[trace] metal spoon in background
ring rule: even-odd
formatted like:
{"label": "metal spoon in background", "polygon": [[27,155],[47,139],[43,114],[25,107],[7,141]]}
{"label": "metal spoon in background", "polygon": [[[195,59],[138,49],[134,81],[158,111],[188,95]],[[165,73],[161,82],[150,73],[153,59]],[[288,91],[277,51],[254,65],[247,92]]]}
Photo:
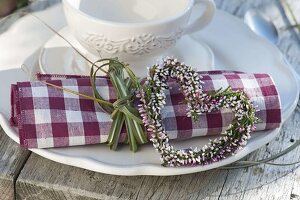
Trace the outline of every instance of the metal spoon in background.
{"label": "metal spoon in background", "polygon": [[[253,32],[262,37],[270,41],[271,42],[276,46],[279,40],[279,34],[277,29],[273,22],[267,17],[257,10],[251,9],[245,13],[244,17],[244,21],[250,28]],[[297,78],[299,86],[300,84],[300,76],[287,60],[285,56],[284,55],[284,60],[287,66],[293,71]]]}
{"label": "metal spoon in background", "polygon": [[272,21],[260,12],[256,10],[252,9],[246,12],[244,16],[244,21],[250,28],[253,32],[260,36],[265,38],[271,42],[276,45],[277,44],[279,40],[279,36],[277,28],[275,26]]}

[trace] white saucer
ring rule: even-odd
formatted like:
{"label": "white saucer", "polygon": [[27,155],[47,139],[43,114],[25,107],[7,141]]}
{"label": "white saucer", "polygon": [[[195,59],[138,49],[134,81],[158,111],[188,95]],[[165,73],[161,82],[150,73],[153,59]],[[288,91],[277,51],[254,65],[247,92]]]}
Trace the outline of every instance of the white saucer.
{"label": "white saucer", "polygon": [[[283,121],[287,119],[296,107],[299,95],[299,87],[294,72],[284,60],[282,55],[276,47],[265,40],[258,37],[253,33],[238,19],[222,11],[217,11],[214,20],[207,28],[192,36],[197,40],[201,40],[208,44],[214,53],[216,66],[220,69],[237,70],[249,72],[266,72],[272,75],[277,86],[281,100]],[[44,157],[61,163],[99,172],[118,175],[155,175],[163,176],[185,174],[208,170],[229,164],[238,160],[269,142],[278,134],[280,129],[264,131],[255,133],[245,147],[235,155],[218,162],[205,166],[173,168],[165,168],[160,165],[159,156],[154,150],[151,144],[143,146],[140,151],[134,154],[126,148],[122,148],[118,152],[110,151],[106,145],[96,145],[49,149],[32,149],[30,150]],[[7,135],[17,142],[19,141],[18,133],[16,129],[11,127],[8,121],[10,113],[10,84],[28,79],[20,68],[20,64],[24,63],[28,66],[31,74],[35,73],[39,68],[37,63],[39,58],[40,52],[37,47],[41,47],[50,37],[46,37],[50,30],[44,29],[40,23],[35,23],[34,18],[23,18],[15,23],[13,27],[4,34],[0,36],[0,52],[19,52],[18,56],[6,53],[6,58],[0,57],[0,96],[1,100],[0,109],[0,123]],[[64,19],[63,13],[60,5],[43,11],[40,13],[45,21],[50,22],[52,26],[58,30],[62,27],[61,23]],[[208,140],[205,136],[182,142],[175,145],[196,146],[201,146]]]}
{"label": "white saucer", "polygon": [[[43,73],[62,74],[89,75],[91,64],[87,62],[84,58],[71,48],[63,39],[56,35],[55,35],[49,39],[42,48],[39,59],[40,68]],[[126,61],[131,67],[134,72],[140,77],[144,77],[148,74],[146,68],[151,66],[163,57],[168,55],[173,56],[181,60],[185,60],[187,64],[194,66],[196,70],[201,71],[212,70],[214,65],[214,56],[210,48],[203,42],[196,40],[189,36],[184,36],[177,42],[176,46],[166,51],[165,55],[160,57],[156,57],[144,58],[137,61]],[[69,41],[86,57],[93,62],[101,58],[90,54],[82,47],[72,35],[69,27],[65,27],[58,32],[62,35]]]}

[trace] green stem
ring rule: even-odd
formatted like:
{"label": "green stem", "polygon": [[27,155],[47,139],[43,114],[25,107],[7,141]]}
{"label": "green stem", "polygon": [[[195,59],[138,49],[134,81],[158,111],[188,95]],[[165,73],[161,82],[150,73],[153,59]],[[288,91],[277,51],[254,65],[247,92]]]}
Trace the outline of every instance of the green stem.
{"label": "green stem", "polygon": [[48,82],[42,81],[41,82],[45,83],[45,84],[61,90],[71,93],[75,95],[77,95],[85,98],[91,100],[98,102],[98,103],[110,106],[113,106],[113,104],[107,101],[106,101],[92,97],[78,92],[62,87]]}
{"label": "green stem", "polygon": [[299,163],[300,161],[292,163],[282,164],[271,163],[268,161],[271,161],[280,157],[290,152],[296,148],[300,145],[300,140],[297,140],[295,143],[286,149],[277,154],[274,155],[268,158],[256,161],[238,161],[231,165],[226,166],[222,167],[219,168],[222,169],[236,169],[250,167],[261,164],[266,164],[270,165],[283,166],[293,165]]}
{"label": "green stem", "polygon": [[129,138],[129,142],[131,151],[136,152],[138,148],[137,147],[137,143],[133,133],[134,131],[133,121],[131,120],[127,117],[125,117],[125,121],[127,132]]}
{"label": "green stem", "polygon": [[[144,140],[140,140],[139,138],[143,138],[141,131],[143,129],[139,128],[137,130],[137,126],[133,123],[137,120],[139,124],[141,120],[141,119],[137,117],[129,111],[129,106],[125,105],[118,109],[121,111],[125,114],[125,121],[130,147],[130,149],[134,152],[138,151],[137,150],[137,142],[141,144],[144,143]],[[128,89],[129,84],[130,86],[130,82],[126,82],[126,83],[120,78],[118,77],[123,77],[122,72],[122,71],[117,68],[109,73],[110,77],[110,79],[112,83],[116,89],[118,94],[118,98],[121,99],[125,98],[130,95]],[[129,104],[131,102],[127,101],[128,105]],[[138,125],[141,126],[140,124]]]}
{"label": "green stem", "polygon": [[139,144],[146,144],[148,141],[145,133],[141,126],[141,124],[140,124],[135,121],[133,121],[134,126],[137,132],[136,131],[135,137]]}
{"label": "green stem", "polygon": [[[97,72],[103,68],[103,67],[108,66],[109,63],[102,64],[99,68],[97,65],[96,67],[95,62],[92,66],[90,74],[90,80],[92,88],[93,93],[95,97],[96,98],[104,101],[104,97],[103,99],[102,97],[99,93],[96,87],[96,76]],[[114,109],[113,110],[113,106],[108,106],[104,104],[99,103],[101,104],[100,105],[106,112],[110,114],[112,113]],[[94,71],[94,67],[98,68]]]}
{"label": "green stem", "polygon": [[109,146],[110,146],[110,149],[115,150],[116,150],[118,143],[122,128],[122,127],[124,123],[124,114],[120,112],[113,118],[113,120],[112,125],[110,131],[109,136],[107,141]]}
{"label": "green stem", "polygon": [[[115,150],[117,147],[122,127],[125,121],[127,132],[126,139],[125,143],[129,143],[130,147],[132,151],[136,152],[138,148],[137,144],[142,144],[147,143],[147,138],[142,127],[142,121],[137,110],[133,108],[131,91],[135,88],[141,87],[138,79],[128,66],[120,62],[116,59],[101,59],[93,64],[90,74],[92,87],[95,98],[98,99],[103,100],[96,88],[96,76],[99,70],[102,70],[102,68],[108,66],[108,70],[107,75],[116,91],[118,98],[113,104],[108,106],[104,104],[99,103],[102,108],[106,111],[110,113],[113,120],[112,126],[109,134],[107,142],[111,149]],[[124,79],[124,68],[130,78]],[[96,63],[100,63],[101,65],[97,67]]]}

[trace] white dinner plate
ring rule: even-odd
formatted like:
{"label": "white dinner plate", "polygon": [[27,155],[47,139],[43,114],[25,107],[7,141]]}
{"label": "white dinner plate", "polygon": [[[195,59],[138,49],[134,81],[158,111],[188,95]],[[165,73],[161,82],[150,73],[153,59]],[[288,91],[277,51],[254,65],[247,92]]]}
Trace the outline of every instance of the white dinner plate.
{"label": "white dinner plate", "polygon": [[[195,41],[204,41],[213,51],[215,58],[215,66],[220,69],[238,70],[248,72],[264,72],[272,75],[278,88],[281,100],[283,120],[286,120],[295,108],[298,100],[299,92],[299,88],[294,70],[285,62],[283,56],[275,46],[254,34],[238,19],[222,11],[217,11],[216,15],[212,23],[205,29],[199,33],[192,35]],[[123,147],[118,152],[110,151],[104,144],[85,146],[81,146],[64,148],[38,149],[29,149],[32,151],[46,158],[62,163],[108,174],[125,175],[156,175],[163,176],[185,174],[208,170],[229,164],[242,158],[270,141],[278,134],[280,129],[265,131],[261,131],[254,134],[247,145],[235,155],[218,162],[204,166],[172,168],[167,168],[160,166],[159,156],[155,151],[151,144],[142,146],[140,151],[136,153],[131,153],[127,147]],[[0,36],[0,52],[5,52],[5,58],[2,53],[0,60],[0,96],[1,100],[0,109],[1,113],[0,118],[0,122],[7,135],[17,142],[19,141],[17,130],[9,125],[8,121],[10,113],[10,84],[15,82],[28,80],[28,75],[22,71],[20,67],[22,63],[26,64],[29,73],[33,74],[37,69],[41,45],[50,39],[51,34],[32,18],[28,16],[18,21],[4,34]],[[61,11],[61,5],[59,5],[38,13],[46,21],[58,30],[65,25],[63,15]],[[176,143],[175,146],[181,147],[200,146],[207,142],[208,137],[199,137],[185,141]],[[12,53],[17,51],[17,55]]]}

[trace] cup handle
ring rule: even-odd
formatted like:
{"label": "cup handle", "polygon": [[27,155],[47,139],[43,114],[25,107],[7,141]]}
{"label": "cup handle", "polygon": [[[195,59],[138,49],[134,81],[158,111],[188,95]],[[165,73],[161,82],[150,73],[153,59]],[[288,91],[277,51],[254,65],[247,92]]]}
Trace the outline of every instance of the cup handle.
{"label": "cup handle", "polygon": [[[216,6],[213,0],[195,0],[194,3],[194,5],[199,4],[204,4],[206,7],[206,9],[203,14],[197,17],[196,19],[189,23],[185,29],[184,33],[186,34],[190,34],[200,30],[209,24],[213,18],[214,14],[215,14]],[[194,7],[193,9],[195,9]]]}

